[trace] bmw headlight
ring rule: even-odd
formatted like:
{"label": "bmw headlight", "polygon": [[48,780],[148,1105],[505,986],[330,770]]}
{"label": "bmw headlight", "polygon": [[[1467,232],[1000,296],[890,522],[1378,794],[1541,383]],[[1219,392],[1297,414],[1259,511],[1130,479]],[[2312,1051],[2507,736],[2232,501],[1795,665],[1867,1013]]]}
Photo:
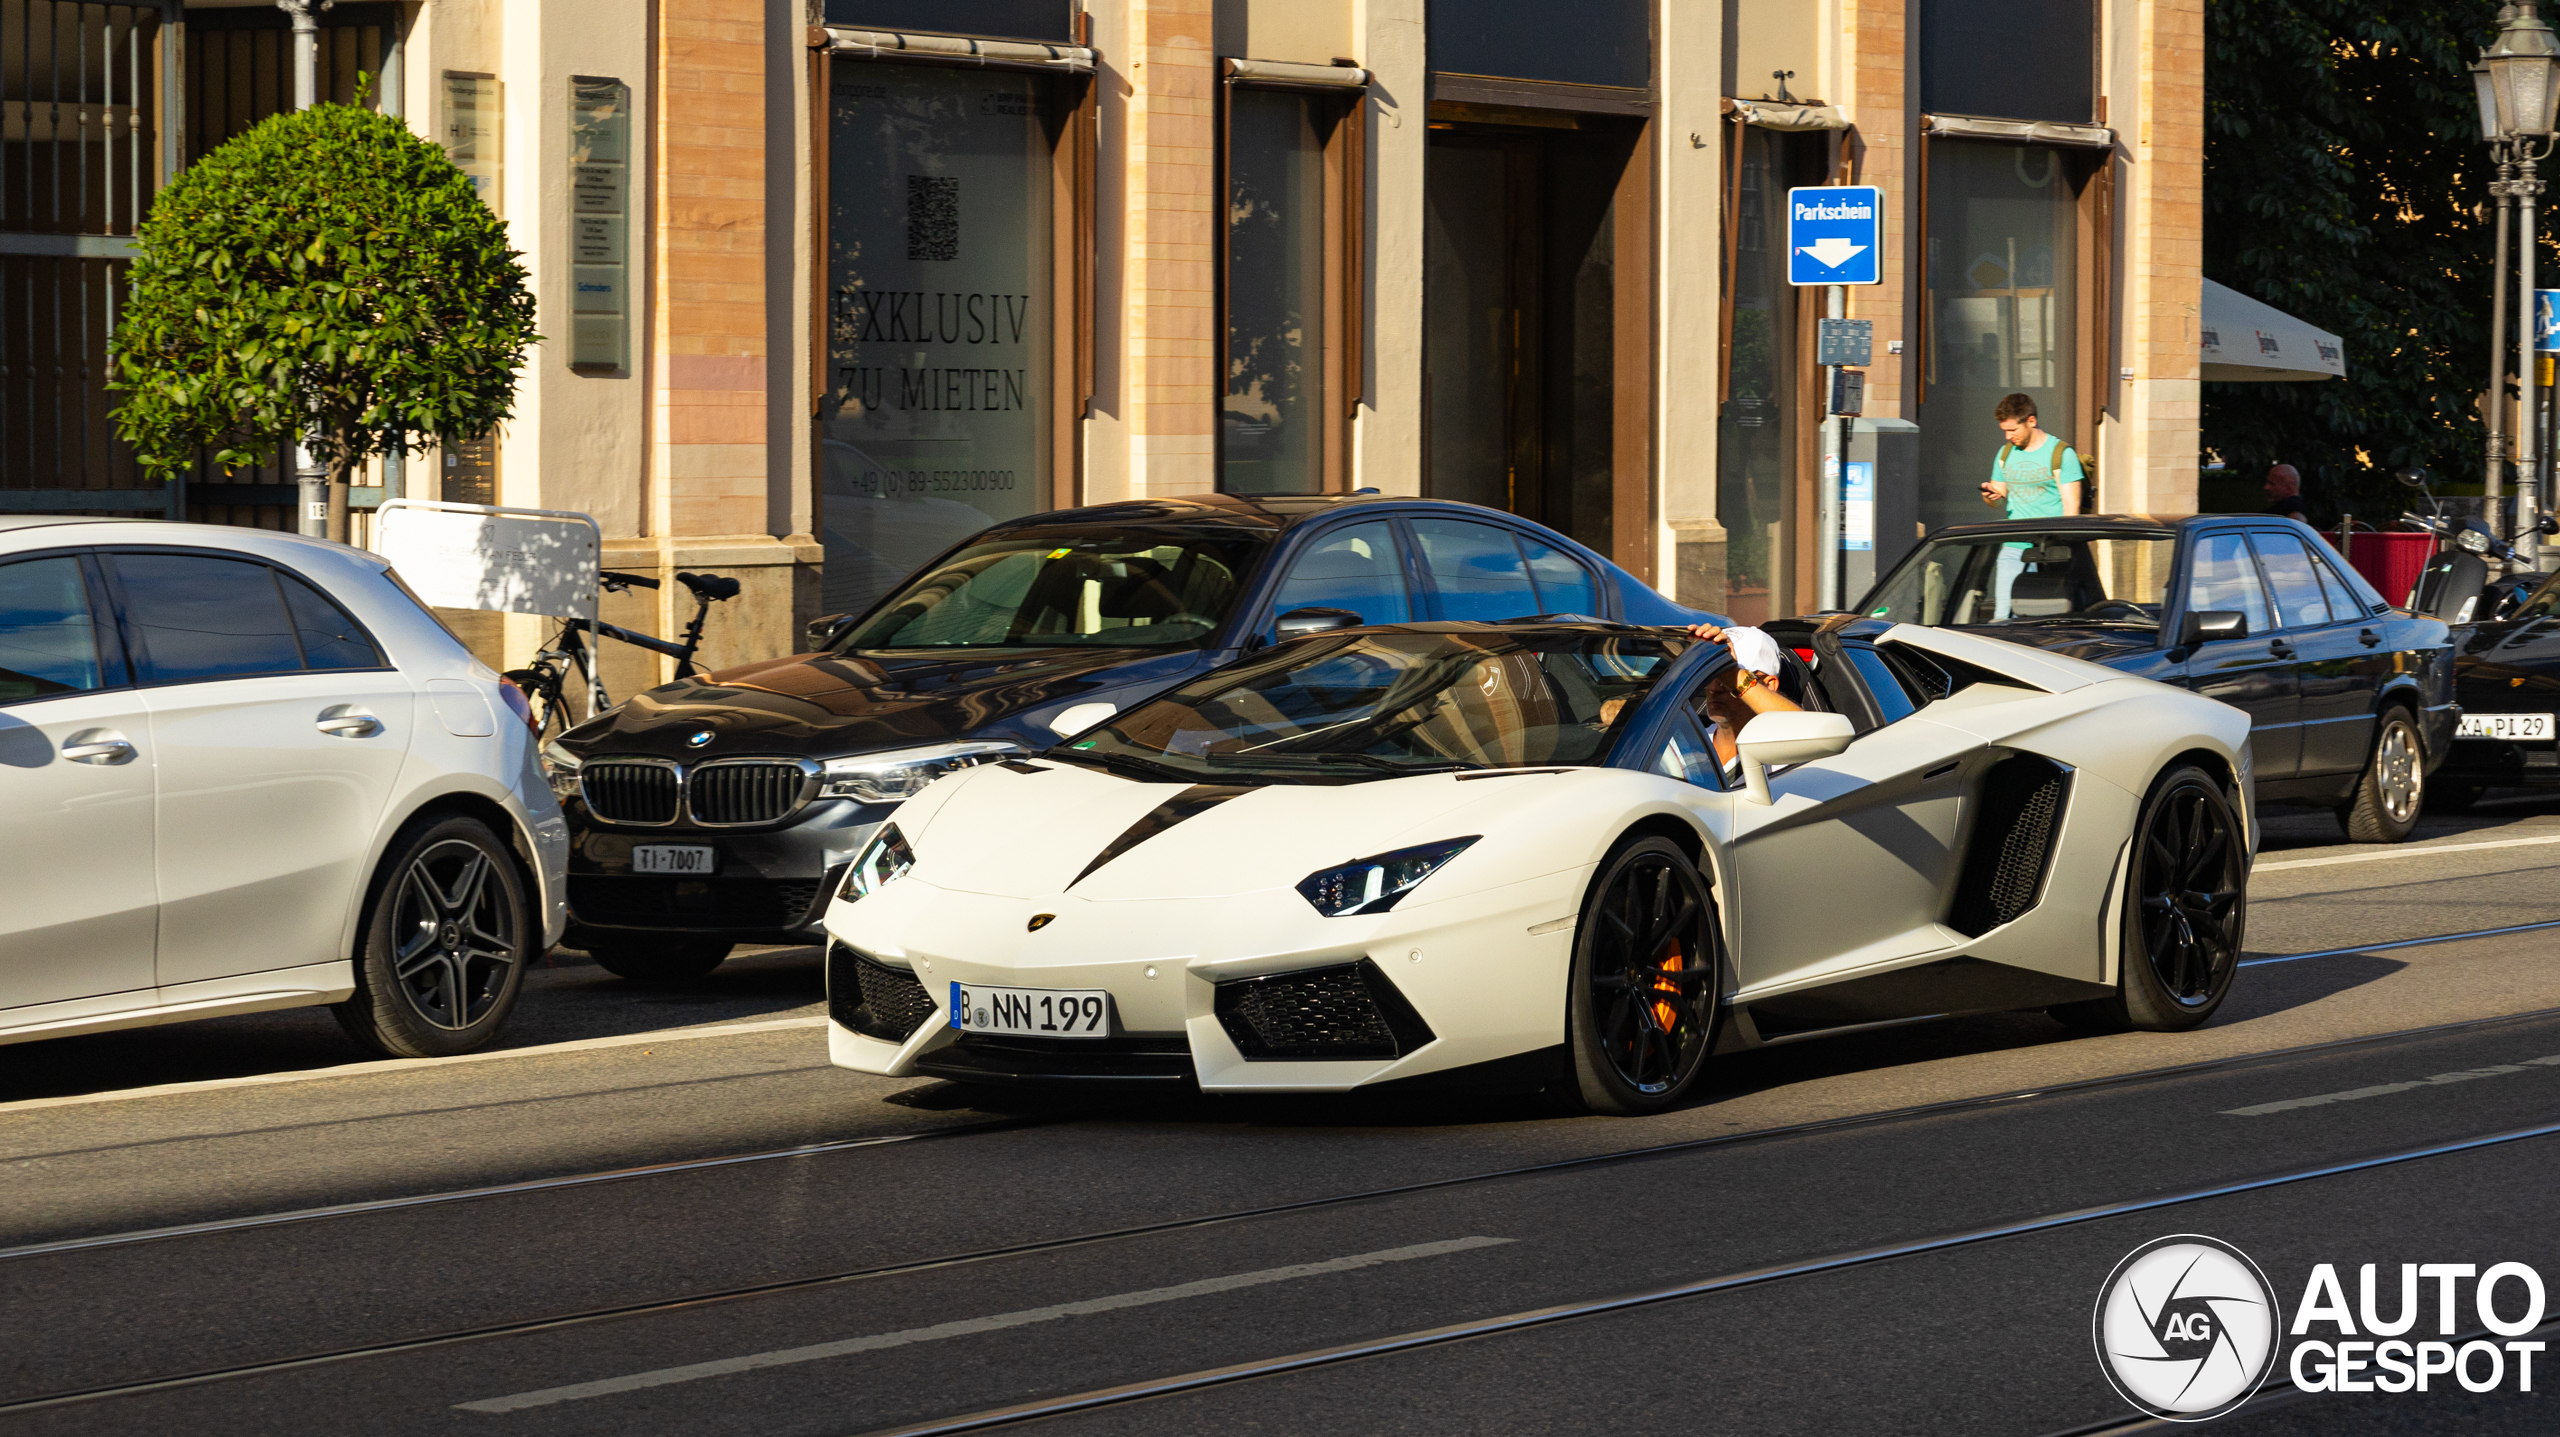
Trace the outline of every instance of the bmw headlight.
{"label": "bmw headlight", "polygon": [[1023,751],[1016,744],[994,741],[970,741],[827,760],[823,765],[821,798],[849,798],[872,803],[897,803],[911,797],[944,774],[981,763],[997,761]]}
{"label": "bmw headlight", "polygon": [[836,896],[846,902],[858,901],[907,873],[915,864],[915,854],[894,822],[883,825],[850,866]]}
{"label": "bmw headlight", "polygon": [[1383,853],[1311,874],[1296,889],[1324,916],[1345,916],[1386,912],[1434,872],[1481,837],[1469,836]]}
{"label": "bmw headlight", "polygon": [[581,759],[563,748],[555,741],[543,746],[540,753],[540,762],[545,777],[557,797],[564,802],[579,795]]}

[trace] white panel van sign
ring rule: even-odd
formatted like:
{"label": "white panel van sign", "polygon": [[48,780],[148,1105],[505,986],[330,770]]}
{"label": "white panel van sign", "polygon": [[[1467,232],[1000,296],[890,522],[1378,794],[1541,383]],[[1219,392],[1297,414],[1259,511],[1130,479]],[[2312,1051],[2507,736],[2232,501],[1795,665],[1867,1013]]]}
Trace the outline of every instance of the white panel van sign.
{"label": "white panel van sign", "polygon": [[438,607],[551,616],[595,617],[599,586],[600,530],[588,515],[566,511],[530,510],[400,499],[383,503],[375,523],[374,548],[424,601]]}

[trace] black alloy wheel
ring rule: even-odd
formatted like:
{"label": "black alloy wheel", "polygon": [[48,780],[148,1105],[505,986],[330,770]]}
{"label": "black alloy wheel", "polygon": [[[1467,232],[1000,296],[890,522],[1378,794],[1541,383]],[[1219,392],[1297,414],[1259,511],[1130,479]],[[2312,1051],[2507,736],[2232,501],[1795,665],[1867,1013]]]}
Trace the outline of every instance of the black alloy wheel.
{"label": "black alloy wheel", "polygon": [[2246,911],[2247,850],[2237,815],[2219,784],[2201,769],[2182,765],[2161,777],[2143,806],[2130,856],[2117,996],[2055,1008],[2052,1014],[2070,1026],[2106,1030],[2178,1031],[2202,1025],[2217,1010],[2230,990],[2241,957]]}
{"label": "black alloy wheel", "polygon": [[1593,1112],[1629,1115],[1660,1111],[1678,1100],[1694,1080],[1712,1046],[1720,1010],[1721,934],[1709,885],[1686,853],[1664,838],[1648,837],[1621,848],[1602,864],[1577,927],[1568,1016],[1573,1067],[1580,1101]]}
{"label": "black alloy wheel", "polygon": [[475,1049],[492,1038],[516,1000],[534,941],[534,916],[515,857],[480,820],[457,816],[414,824],[397,838],[375,884],[368,923],[357,952],[355,993],[335,1010],[350,1035],[387,1056],[443,1056]]}

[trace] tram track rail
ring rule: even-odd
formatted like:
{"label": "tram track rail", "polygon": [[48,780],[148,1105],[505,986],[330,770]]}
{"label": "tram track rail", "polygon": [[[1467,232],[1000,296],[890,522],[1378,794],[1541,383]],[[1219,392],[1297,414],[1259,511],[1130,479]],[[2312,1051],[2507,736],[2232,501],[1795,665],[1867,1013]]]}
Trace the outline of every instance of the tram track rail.
{"label": "tram track rail", "polygon": [[[887,1146],[1032,1128],[1069,1120],[1050,1116],[1031,1116],[689,1159],[432,1192],[0,1247],[0,1262],[230,1232],[643,1179]],[[2085,1080],[2078,1083],[2111,1084],[2365,1043],[2387,1041],[2480,1025],[2560,1015],[2560,1007],[2353,1038]],[[2436,945],[2557,928],[2560,920],[2442,934],[2370,944],[2242,959],[2241,967],[2252,967]],[[2015,1100],[2043,1093],[2076,1090],[2077,1083],[1952,1101],[1969,1106]],[[1890,1120],[1934,1111],[1935,1104],[1820,1121],[1827,1124]],[[1787,1127],[1695,1140],[1706,1144],[1748,1140],[1798,1131]],[[1567,1160],[1579,1163],[1682,1150],[1689,1143]]]}
{"label": "tram track rail", "polygon": [[[625,1303],[18,1398],[0,1399],[0,1415],[88,1403],[508,1337],[745,1301],[890,1277],[1209,1228],[1449,1189],[2002,1108],[2018,1104],[2560,1018],[2560,1006],[2366,1035],[1890,1109],[1617,1150],[1272,1204]],[[879,1137],[573,1177],[115,1235],[0,1251],[0,1259],[63,1254],[259,1227],[551,1189],[919,1139],[1034,1127],[1056,1119],[1012,1119],[895,1137]],[[2197,1199],[2192,1196],[2141,1200],[2151,1205]]]}
{"label": "tram track rail", "polygon": [[[955,1416],[868,1430],[860,1437],[942,1437],[1060,1416],[1455,1343],[1497,1337],[1584,1319],[2047,1232],[2189,1204],[2560,1135],[2560,1121],[2445,1141],[2161,1194],[2071,1209],[1933,1235],[1750,1268],[1606,1298],[1561,1304],[1161,1378],[1074,1393]],[[2101,1424],[2097,1432],[2148,1430],[2148,1418],[2131,1423]]]}

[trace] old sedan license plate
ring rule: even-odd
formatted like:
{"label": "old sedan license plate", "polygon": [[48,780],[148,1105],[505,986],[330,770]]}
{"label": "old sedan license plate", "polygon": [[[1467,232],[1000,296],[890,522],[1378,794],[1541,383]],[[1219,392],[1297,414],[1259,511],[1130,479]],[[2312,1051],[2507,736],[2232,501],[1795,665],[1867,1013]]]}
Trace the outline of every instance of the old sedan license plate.
{"label": "old sedan license plate", "polygon": [[951,1026],[963,1032],[1058,1038],[1101,1038],[1108,1035],[1109,994],[1098,990],[1048,990],[982,986],[951,983]]}
{"label": "old sedan license plate", "polygon": [[2511,714],[2467,714],[2460,720],[2457,732],[2458,737],[2478,737],[2512,741],[2548,741],[2554,737],[2554,715],[2549,713],[2515,713]]}
{"label": "old sedan license plate", "polygon": [[632,864],[634,873],[694,876],[711,874],[716,868],[716,851],[711,846],[644,844],[635,846],[632,852]]}

